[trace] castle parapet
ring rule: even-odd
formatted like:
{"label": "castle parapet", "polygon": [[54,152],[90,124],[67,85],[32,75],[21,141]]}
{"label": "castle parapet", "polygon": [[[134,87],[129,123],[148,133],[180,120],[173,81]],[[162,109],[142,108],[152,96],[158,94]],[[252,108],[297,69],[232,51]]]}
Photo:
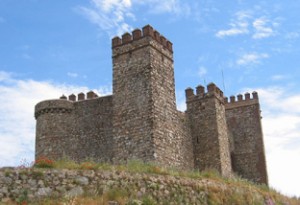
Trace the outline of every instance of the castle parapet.
{"label": "castle parapet", "polygon": [[37,104],[35,108],[35,118],[38,118],[41,114],[48,113],[62,113],[71,112],[73,108],[73,103],[76,102],[98,98],[98,95],[92,91],[89,91],[86,95],[83,93],[82,92],[78,94],[78,97],[76,101],[76,95],[72,94],[68,96],[68,98],[64,95],[62,95],[59,99],[49,100],[43,101]]}
{"label": "castle parapet", "polygon": [[207,85],[207,92],[205,92],[205,87],[201,85],[198,85],[196,88],[196,94],[195,96],[194,91],[192,88],[188,88],[185,90],[186,96],[186,101],[190,101],[199,99],[207,97],[215,96],[216,97],[220,100],[223,101],[224,99],[223,93],[220,88],[215,85],[214,83],[211,83]]}
{"label": "castle parapet", "polygon": [[37,119],[40,115],[48,113],[70,113],[73,109],[73,103],[67,100],[63,99],[57,99],[53,100],[49,100],[43,101],[39,103],[35,106],[35,118]]}
{"label": "castle parapet", "polygon": [[69,100],[72,101],[76,101],[76,95],[72,94],[70,95],[69,96]]}
{"label": "castle parapet", "polygon": [[193,89],[189,87],[189,89],[188,87],[185,91],[186,97],[186,99],[193,99],[195,95],[194,92],[194,90]]}
{"label": "castle parapet", "polygon": [[224,98],[225,104],[226,109],[231,109],[236,107],[252,105],[253,104],[257,104],[258,102],[258,93],[254,91],[253,93],[252,91],[252,97],[251,99],[251,94],[249,93],[248,92],[243,95],[241,94],[236,95],[238,96],[230,96],[230,100],[226,97]]}
{"label": "castle parapet", "polygon": [[196,87],[196,91],[197,95],[202,96],[204,96],[205,92],[205,87],[204,87],[201,85],[200,85]]}
{"label": "castle parapet", "polygon": [[167,49],[171,52],[173,52],[172,43],[163,36],[157,31],[153,29],[154,28],[149,25],[143,27],[142,31],[139,29],[134,29],[136,30],[132,31],[132,34],[128,33],[123,34],[121,38],[117,36],[112,39],[112,48],[113,48],[127,44],[145,37],[150,37],[155,40],[162,45],[163,45],[163,47]]}
{"label": "castle parapet", "polygon": [[60,99],[65,100],[67,100],[67,97],[64,95],[63,94],[60,98]]}
{"label": "castle parapet", "polygon": [[[92,91],[88,91],[86,95],[83,93],[82,92],[78,94],[78,99],[77,97],[78,101],[80,101],[87,100],[97,98],[98,96],[97,94]],[[70,96],[69,94],[68,100],[71,101],[76,102],[76,95],[72,94]],[[59,98],[62,99],[67,100],[67,96],[66,98],[64,95],[61,97]]]}
{"label": "castle parapet", "polygon": [[87,94],[87,99],[92,99],[98,97],[97,94],[96,95],[93,91],[89,91]]}

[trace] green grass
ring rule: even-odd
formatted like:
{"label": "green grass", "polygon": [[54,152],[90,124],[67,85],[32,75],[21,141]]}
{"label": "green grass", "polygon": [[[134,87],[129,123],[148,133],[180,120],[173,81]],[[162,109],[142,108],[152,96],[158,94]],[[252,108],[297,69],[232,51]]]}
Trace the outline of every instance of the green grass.
{"label": "green grass", "polygon": [[116,171],[123,171],[135,173],[144,173],[164,175],[168,175],[182,177],[187,177],[196,179],[207,178],[213,178],[217,179],[220,178],[219,174],[213,170],[208,170],[203,172],[195,171],[184,171],[174,168],[167,168],[154,163],[145,163],[141,161],[137,160],[133,160],[123,164],[114,165],[106,163],[98,163],[91,161],[86,161],[81,163],[77,163],[71,160],[67,159],[60,160],[51,162],[51,167],[46,163],[43,162],[38,165],[34,165],[35,168],[43,168],[64,169],[87,170],[93,170]]}

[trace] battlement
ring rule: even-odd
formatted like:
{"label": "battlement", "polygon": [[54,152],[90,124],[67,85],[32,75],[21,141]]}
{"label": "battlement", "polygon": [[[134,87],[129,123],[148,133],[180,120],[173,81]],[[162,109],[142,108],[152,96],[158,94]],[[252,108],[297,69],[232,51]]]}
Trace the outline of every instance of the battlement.
{"label": "battlement", "polygon": [[205,93],[205,87],[201,85],[198,85],[196,88],[196,94],[194,94],[194,90],[191,88],[190,87],[185,90],[186,96],[186,101],[190,101],[207,97],[215,96],[221,100],[223,100],[224,96],[223,91],[213,83],[211,83],[207,85],[207,90]]}
{"label": "battlement", "polygon": [[75,101],[79,101],[93,99],[98,97],[98,95],[92,91],[89,91],[86,95],[83,93],[82,92],[78,94],[78,96],[76,100],[76,95],[72,94],[68,96],[68,98],[64,95],[63,95],[59,98],[62,100],[67,100],[75,102]]}
{"label": "battlement", "polygon": [[236,96],[230,96],[230,98],[226,97],[224,98],[225,104],[226,109],[231,109],[237,107],[244,106],[248,106],[254,104],[258,104],[258,94],[255,90],[253,93],[252,91],[252,99],[250,93],[245,93],[244,95],[240,94]]}
{"label": "battlement", "polygon": [[136,41],[145,37],[150,37],[155,40],[159,43],[165,48],[171,52],[173,52],[172,43],[168,40],[162,35],[157,31],[153,29],[154,28],[149,25],[146,26],[141,29],[143,30],[137,29],[135,29],[131,34],[127,32],[128,33],[123,34],[121,38],[117,36],[112,39],[112,48],[114,48],[120,46]]}
{"label": "battlement", "polygon": [[48,113],[70,113],[73,109],[73,104],[72,102],[61,99],[56,99],[52,100],[49,100],[43,101],[39,103],[35,106],[35,118],[37,119],[40,115]]}
{"label": "battlement", "polygon": [[[40,115],[48,113],[70,113],[73,109],[73,102],[76,102],[76,95],[72,94],[68,96],[68,98],[64,95],[62,95],[59,99],[49,100],[43,101],[37,104],[35,108],[35,118],[37,119]],[[83,93],[79,93],[77,98],[77,102],[85,100],[88,100],[98,98],[98,95],[93,92],[94,91],[89,91],[86,95]]]}

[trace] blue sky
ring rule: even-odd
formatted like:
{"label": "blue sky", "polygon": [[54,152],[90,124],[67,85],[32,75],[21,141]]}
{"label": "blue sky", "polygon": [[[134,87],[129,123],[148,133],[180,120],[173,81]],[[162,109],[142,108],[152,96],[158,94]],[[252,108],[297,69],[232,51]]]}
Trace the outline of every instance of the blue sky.
{"label": "blue sky", "polygon": [[[149,24],[173,42],[177,104],[179,109],[185,110],[184,88],[215,82],[228,96],[255,90],[260,94],[270,185],[285,194],[300,196],[299,188],[300,180],[300,80],[300,23],[300,2],[293,0],[280,1],[278,0],[254,1],[238,0],[227,1],[207,0],[168,0],[164,1],[154,0],[66,0],[62,1],[50,0],[0,0],[0,153],[0,166],[17,166],[25,159],[29,162],[34,159],[35,123],[33,115],[35,103],[45,99],[57,98],[63,94],[77,93],[84,91],[93,90],[103,96],[112,92],[111,37]],[[224,86],[223,84],[222,71],[224,75]]]}

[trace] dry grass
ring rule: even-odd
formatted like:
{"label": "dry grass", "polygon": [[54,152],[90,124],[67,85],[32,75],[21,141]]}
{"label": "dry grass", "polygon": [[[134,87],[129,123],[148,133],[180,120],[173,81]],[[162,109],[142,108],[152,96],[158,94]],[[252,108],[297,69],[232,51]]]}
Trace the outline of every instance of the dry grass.
{"label": "dry grass", "polygon": [[[247,204],[251,205],[261,204],[265,204],[267,200],[274,202],[274,204],[279,204],[300,205],[300,199],[295,197],[291,198],[286,197],[274,190],[264,185],[258,185],[238,177],[224,178],[215,170],[207,170],[202,172],[196,171],[184,171],[173,168],[166,168],[153,163],[144,163],[140,161],[131,161],[125,164],[118,165],[114,165],[103,163],[96,163],[92,161],[88,161],[81,163],[76,163],[70,160],[64,159],[65,160],[55,161],[52,168],[59,169],[97,170],[116,171],[124,171],[130,173],[137,173],[150,174],[165,175],[195,179],[209,179],[212,185],[196,188],[207,191],[207,201],[209,205],[220,204]],[[30,203],[34,205],[38,204],[45,205],[79,205],[83,204],[92,205],[106,205],[110,201],[116,201],[121,205],[137,205],[134,201],[136,197],[127,189],[113,189],[103,192],[88,196],[83,196],[74,198],[48,199],[41,201]],[[144,205],[151,205],[156,203],[150,198],[147,197],[142,200]],[[25,203],[18,203],[10,201],[5,204],[17,204],[28,205]],[[180,192],[174,193],[181,199]],[[34,168],[33,172],[38,172],[38,170]],[[0,205],[5,203],[0,203]]]}

